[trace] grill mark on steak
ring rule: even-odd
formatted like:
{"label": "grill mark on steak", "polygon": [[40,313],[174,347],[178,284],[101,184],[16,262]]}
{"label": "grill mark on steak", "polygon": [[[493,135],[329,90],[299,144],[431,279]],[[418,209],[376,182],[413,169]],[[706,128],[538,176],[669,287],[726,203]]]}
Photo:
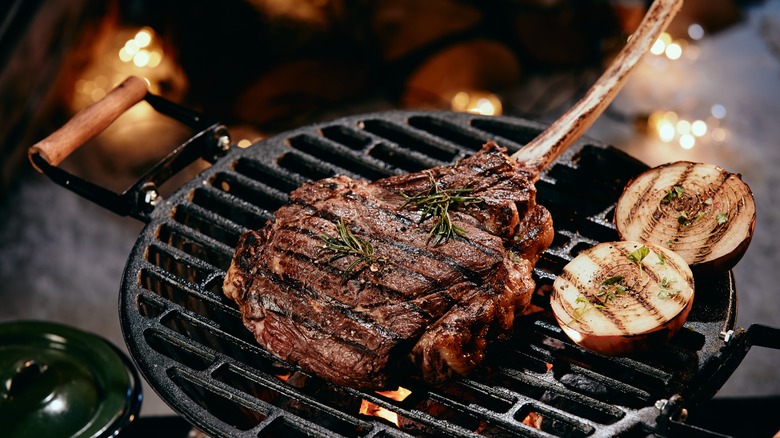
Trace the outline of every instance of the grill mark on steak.
{"label": "grill mark on steak", "polygon": [[[364,289],[370,287],[382,292],[387,295],[389,299],[394,299],[398,300],[408,297],[403,292],[383,284],[376,282],[367,282],[362,285]],[[320,259],[313,259],[303,254],[285,248],[275,247],[276,251],[290,256],[298,261],[314,266],[319,264]],[[408,306],[408,310],[415,312],[426,318],[431,318],[430,314],[422,308],[411,302],[407,301],[403,303]],[[328,264],[318,267],[333,275],[333,277],[341,277],[344,272]],[[447,301],[451,303],[455,302],[453,298],[447,295],[443,287],[440,285],[431,288],[432,293],[441,293]],[[422,277],[419,273],[412,271],[400,266],[393,269],[403,270],[405,275],[412,275]],[[382,305],[382,303],[364,305],[365,308],[370,309]],[[433,285],[436,284],[430,279],[424,279]],[[277,275],[282,283],[286,280]],[[312,293],[320,290],[310,289]]]}
{"label": "grill mark on steak", "polygon": [[[444,254],[435,247],[428,246],[426,242],[427,232],[422,233],[416,240],[410,239],[403,241],[397,238],[397,234],[385,233],[375,233],[351,222],[348,226],[354,235],[372,241],[376,247],[379,242],[398,248],[412,256],[419,262],[418,256],[448,264],[459,273],[472,281],[481,278],[483,273],[494,268],[494,264],[486,265],[479,269],[474,269],[456,258],[455,254],[449,255]],[[469,246],[481,252],[487,260],[494,260],[497,264],[504,255],[497,251],[472,239],[456,238],[460,243]],[[310,204],[296,202],[292,204],[305,209],[314,217],[334,222],[338,221],[339,216]],[[367,202],[366,206],[378,213],[400,219],[407,219],[409,217]],[[467,234],[475,237],[477,231],[488,233],[484,228],[472,228],[475,221],[458,220],[459,225],[467,229]],[[279,229],[292,230],[302,233],[305,228],[296,224],[283,227]],[[421,226],[415,218],[409,225],[409,229]],[[458,219],[469,216],[463,214],[453,213]],[[357,214],[369,214],[369,211],[357,210]],[[309,231],[308,235],[319,238],[320,237]],[[432,284],[437,286],[437,281]]]}
{"label": "grill mark on steak", "polygon": [[388,177],[373,183],[393,193],[412,195],[429,192],[431,188],[431,177],[435,180],[440,190],[467,187],[473,188],[473,194],[490,193],[484,199],[484,205],[463,208],[493,234],[503,237],[509,237],[515,233],[517,224],[520,219],[518,209],[529,211],[534,207],[536,190],[532,183],[533,175],[519,167],[515,162],[505,155],[496,153],[495,145],[489,143],[480,152],[482,160],[465,159],[452,166],[443,166],[416,173]]}
{"label": "grill mark on steak", "polygon": [[[287,278],[282,278],[272,272],[257,271],[259,275],[263,275],[265,279],[279,286],[279,292],[275,295],[284,299],[270,302],[261,299],[261,303],[266,310],[276,313],[283,317],[290,319],[294,322],[327,336],[332,333],[333,328],[327,325],[315,324],[311,320],[303,318],[293,311],[302,307],[309,307],[309,303],[301,297],[312,297],[316,294],[294,281]],[[364,314],[359,314],[337,302],[335,304],[328,298],[328,305],[321,305],[323,309],[342,314],[348,319],[360,324],[365,330],[354,340],[343,337],[335,338],[334,342],[343,342],[368,354],[371,350],[363,348],[361,342],[365,342],[365,336],[375,332],[393,341],[399,342],[404,341],[408,338],[394,331],[389,330],[386,326],[368,317]],[[402,303],[403,310],[407,310],[417,308],[409,303]],[[291,289],[298,293],[290,293],[290,289]],[[424,314],[419,315],[424,318]]]}
{"label": "grill mark on steak", "polygon": [[[302,261],[308,265],[301,267],[296,267],[295,270],[318,268],[333,274],[330,279],[331,282],[339,281],[342,272],[330,264],[325,263],[318,266],[317,260],[308,255],[297,252],[289,247],[273,247],[274,250],[288,255],[296,261]],[[393,299],[409,298],[404,294],[396,289],[388,288],[387,286],[376,281],[367,281],[362,284],[362,289],[373,288],[381,292],[391,293],[393,295],[386,298]],[[439,295],[448,304],[455,303],[456,299],[445,292],[448,290],[430,279],[426,278],[430,285],[426,290],[430,291],[429,295]],[[433,316],[425,310],[411,302],[406,302],[407,309],[415,312],[426,318],[430,319]],[[308,295],[316,300],[320,295],[322,288],[318,287],[312,288],[310,287],[305,289]],[[305,230],[299,233],[306,235],[313,241],[319,241],[313,232]],[[324,294],[326,304],[332,302],[333,297]],[[368,309],[381,305],[381,302],[373,305],[362,305]],[[394,269],[408,269],[402,266],[394,266]],[[281,278],[280,281],[286,280],[286,278]],[[367,280],[373,280],[370,276]],[[424,300],[425,296],[420,298]],[[414,273],[414,271],[405,271],[410,272]]]}
{"label": "grill mark on steak", "polygon": [[[272,271],[260,270],[258,272],[266,276],[270,281],[284,290],[283,294],[286,298],[291,300],[290,305],[295,302],[301,305],[307,305],[304,301],[299,299],[299,295],[289,293],[291,290],[305,295],[316,300],[321,299],[326,300],[320,308],[337,312],[347,317],[349,320],[378,333],[382,336],[391,340],[402,340],[404,337],[398,333],[385,327],[364,315],[353,311],[348,307],[326,295],[316,293],[296,280],[288,277],[281,277]],[[282,306],[276,301],[273,302],[280,310],[276,312],[292,319],[296,318],[295,306]],[[317,327],[324,333],[328,333],[330,330],[326,324],[311,325],[311,327]],[[313,322],[310,319],[305,321]]]}
{"label": "grill mark on steak", "polygon": [[[484,161],[469,161],[465,159],[452,166],[445,166],[426,170],[416,173],[393,176],[380,180],[374,183],[391,192],[400,194],[402,191],[409,195],[430,191],[430,181],[432,176],[441,189],[459,188],[464,186],[463,179],[468,181],[467,186],[479,191],[487,188],[496,189],[500,188],[510,193],[516,198],[518,194],[529,192],[534,190],[526,184],[522,184],[513,178],[507,178],[507,172],[516,172],[517,164],[506,156],[501,157],[489,150]],[[518,173],[526,180],[530,180],[531,174],[520,169]]]}
{"label": "grill mark on steak", "polygon": [[[379,244],[386,244],[407,253],[411,257],[400,260],[407,262],[406,265],[400,263],[397,257],[392,264],[392,270],[399,269],[428,284],[429,289],[443,288],[444,284],[436,278],[413,268],[423,263],[418,256],[423,256],[429,261],[439,264],[445,263],[453,269],[453,274],[460,274],[466,277],[477,277],[481,271],[472,271],[466,266],[453,260],[442,260],[430,252],[424,251],[417,247],[400,244],[394,241],[385,239],[380,241],[375,238]],[[310,253],[301,253],[301,248],[293,249],[287,247],[275,246],[274,249],[278,251],[296,255],[309,262],[311,268],[323,269],[338,275],[343,274],[343,270],[339,269],[332,264],[322,262],[328,261],[332,255],[323,253],[321,245],[315,245],[315,249]],[[290,231],[305,236],[314,242],[321,243],[318,235],[306,229],[295,226],[280,227],[279,231]],[[390,288],[382,286],[400,298],[408,295],[395,288]],[[346,256],[341,264],[347,265],[352,261],[351,256]],[[379,252],[385,253],[388,251],[381,251],[382,246],[376,245],[380,248]],[[367,237],[358,231],[357,235]]]}
{"label": "grill mark on steak", "polygon": [[[409,209],[401,208],[404,203],[392,204],[392,208],[386,208],[384,204],[375,202],[364,196],[359,196],[355,193],[347,193],[344,198],[359,201],[356,207],[363,206],[368,208],[359,210],[359,214],[368,213],[372,211],[391,218],[390,222],[396,221],[405,224],[408,230],[422,225],[428,227],[430,220],[419,223],[420,215]],[[392,243],[398,246],[424,252],[420,254],[431,258],[435,252],[428,249],[427,240],[424,246],[419,244],[419,240],[416,241],[417,245],[406,243],[398,239],[397,234],[385,233],[371,233],[352,223],[350,227],[354,233],[357,228],[357,234],[361,234],[365,237],[369,236],[385,242]],[[472,227],[485,233],[489,232],[479,221],[468,215],[452,210],[451,215],[458,225]],[[300,200],[291,202],[308,210],[315,216],[334,222],[338,220],[339,216],[329,211],[318,208],[314,205]],[[455,238],[466,244],[471,245],[490,257],[497,257],[502,255],[486,245],[482,245],[472,239]]]}

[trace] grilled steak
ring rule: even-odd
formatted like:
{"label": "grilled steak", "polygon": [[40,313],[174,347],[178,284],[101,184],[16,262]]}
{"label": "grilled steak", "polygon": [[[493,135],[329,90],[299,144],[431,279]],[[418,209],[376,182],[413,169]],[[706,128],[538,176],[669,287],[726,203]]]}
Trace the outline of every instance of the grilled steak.
{"label": "grilled steak", "polygon": [[[262,346],[281,359],[332,382],[362,389],[383,389],[393,386],[398,373],[414,369],[426,382],[440,382],[452,376],[468,374],[481,364],[488,344],[510,335],[515,316],[529,301],[535,287],[530,273],[540,254],[551,243],[553,232],[549,212],[535,202],[534,178],[494,143],[488,143],[476,154],[452,165],[370,182],[339,176],[305,184],[291,193],[290,202],[276,211],[274,220],[258,231],[248,231],[241,237],[224,283],[224,293],[239,305],[244,323]],[[418,194],[459,194],[468,195],[469,202],[452,201],[448,210],[454,234],[448,238],[430,234],[433,227],[445,219],[428,215],[422,206],[409,201]],[[334,246],[338,242],[354,244],[343,248]]]}

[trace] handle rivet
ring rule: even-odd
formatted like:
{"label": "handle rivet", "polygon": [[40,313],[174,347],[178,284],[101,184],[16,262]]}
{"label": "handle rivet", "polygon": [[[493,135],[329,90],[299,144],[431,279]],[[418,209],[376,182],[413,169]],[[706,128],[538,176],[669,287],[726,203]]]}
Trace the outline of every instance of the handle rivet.
{"label": "handle rivet", "polygon": [[224,151],[228,151],[230,147],[230,140],[229,136],[225,135],[221,136],[217,139],[217,145],[220,150]]}
{"label": "handle rivet", "polygon": [[159,200],[159,196],[158,192],[154,189],[147,189],[144,194],[144,203],[149,204],[147,205],[155,206]]}

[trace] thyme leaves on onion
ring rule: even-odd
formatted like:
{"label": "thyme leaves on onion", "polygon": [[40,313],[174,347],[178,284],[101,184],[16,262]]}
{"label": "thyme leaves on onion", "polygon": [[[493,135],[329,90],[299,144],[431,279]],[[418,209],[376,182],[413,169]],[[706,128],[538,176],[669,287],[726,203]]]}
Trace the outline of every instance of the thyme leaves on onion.
{"label": "thyme leaves on onion", "polygon": [[586,313],[592,309],[595,309],[599,311],[606,308],[605,305],[597,302],[595,303],[583,295],[578,295],[575,301],[576,306],[572,312],[572,320],[565,324],[569,326],[574,322],[579,321],[584,315]]}
{"label": "thyme leaves on onion", "polygon": [[639,267],[640,271],[642,271],[642,262],[644,258],[648,256],[650,252],[648,248],[644,245],[643,245],[627,255],[627,258],[634,263]]}
{"label": "thyme leaves on onion", "polygon": [[658,260],[657,265],[666,265],[666,258],[662,251],[657,253]]}
{"label": "thyme leaves on onion", "polygon": [[428,235],[428,244],[432,241],[436,244],[441,243],[456,236],[465,237],[466,231],[451,220],[450,209],[456,205],[467,205],[482,202],[482,198],[470,195],[474,189],[470,187],[440,189],[430,174],[431,188],[427,191],[412,195],[401,193],[407,201],[400,208],[412,206],[421,212],[418,223],[422,223],[429,219],[433,219],[433,225]]}
{"label": "thyme leaves on onion", "polygon": [[657,296],[661,299],[669,299],[675,297],[682,291],[678,290],[673,290],[671,287],[674,282],[673,280],[669,280],[667,277],[663,277],[660,285],[660,289]]}
{"label": "thyme leaves on onion", "polygon": [[685,189],[681,186],[675,185],[666,192],[665,196],[661,199],[661,204],[669,204],[675,199],[681,197],[685,193]]}
{"label": "thyme leaves on onion", "polygon": [[609,278],[601,282],[596,296],[601,298],[605,304],[615,300],[617,296],[627,292],[629,288],[622,284],[621,283],[625,277],[621,275],[617,275]]}

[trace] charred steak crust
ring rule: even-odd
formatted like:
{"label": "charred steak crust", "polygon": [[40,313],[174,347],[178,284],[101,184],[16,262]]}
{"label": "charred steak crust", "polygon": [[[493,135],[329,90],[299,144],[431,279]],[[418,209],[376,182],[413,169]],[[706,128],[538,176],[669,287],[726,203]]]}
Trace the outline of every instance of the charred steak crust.
{"label": "charred steak crust", "polygon": [[[423,379],[434,384],[456,375],[466,375],[481,365],[488,343],[509,336],[516,316],[529,301],[535,286],[531,277],[532,267],[554,237],[549,213],[535,202],[534,176],[517,165],[502,148],[490,142],[477,153],[452,165],[370,182],[340,176],[307,183],[291,193],[290,202],[276,211],[274,220],[258,231],[247,231],[240,239],[224,282],[224,293],[238,304],[246,327],[254,334],[259,344],[281,359],[336,384],[365,389],[387,389],[395,383],[399,369],[415,369]],[[406,205],[407,195],[429,191],[433,182],[442,190],[467,187],[481,202],[449,210],[453,223],[464,230],[466,235],[433,244],[428,239],[433,219],[420,222],[421,213]],[[353,236],[372,245],[374,258],[361,260],[355,255],[338,256],[323,249],[323,236],[337,236],[339,219]]]}

